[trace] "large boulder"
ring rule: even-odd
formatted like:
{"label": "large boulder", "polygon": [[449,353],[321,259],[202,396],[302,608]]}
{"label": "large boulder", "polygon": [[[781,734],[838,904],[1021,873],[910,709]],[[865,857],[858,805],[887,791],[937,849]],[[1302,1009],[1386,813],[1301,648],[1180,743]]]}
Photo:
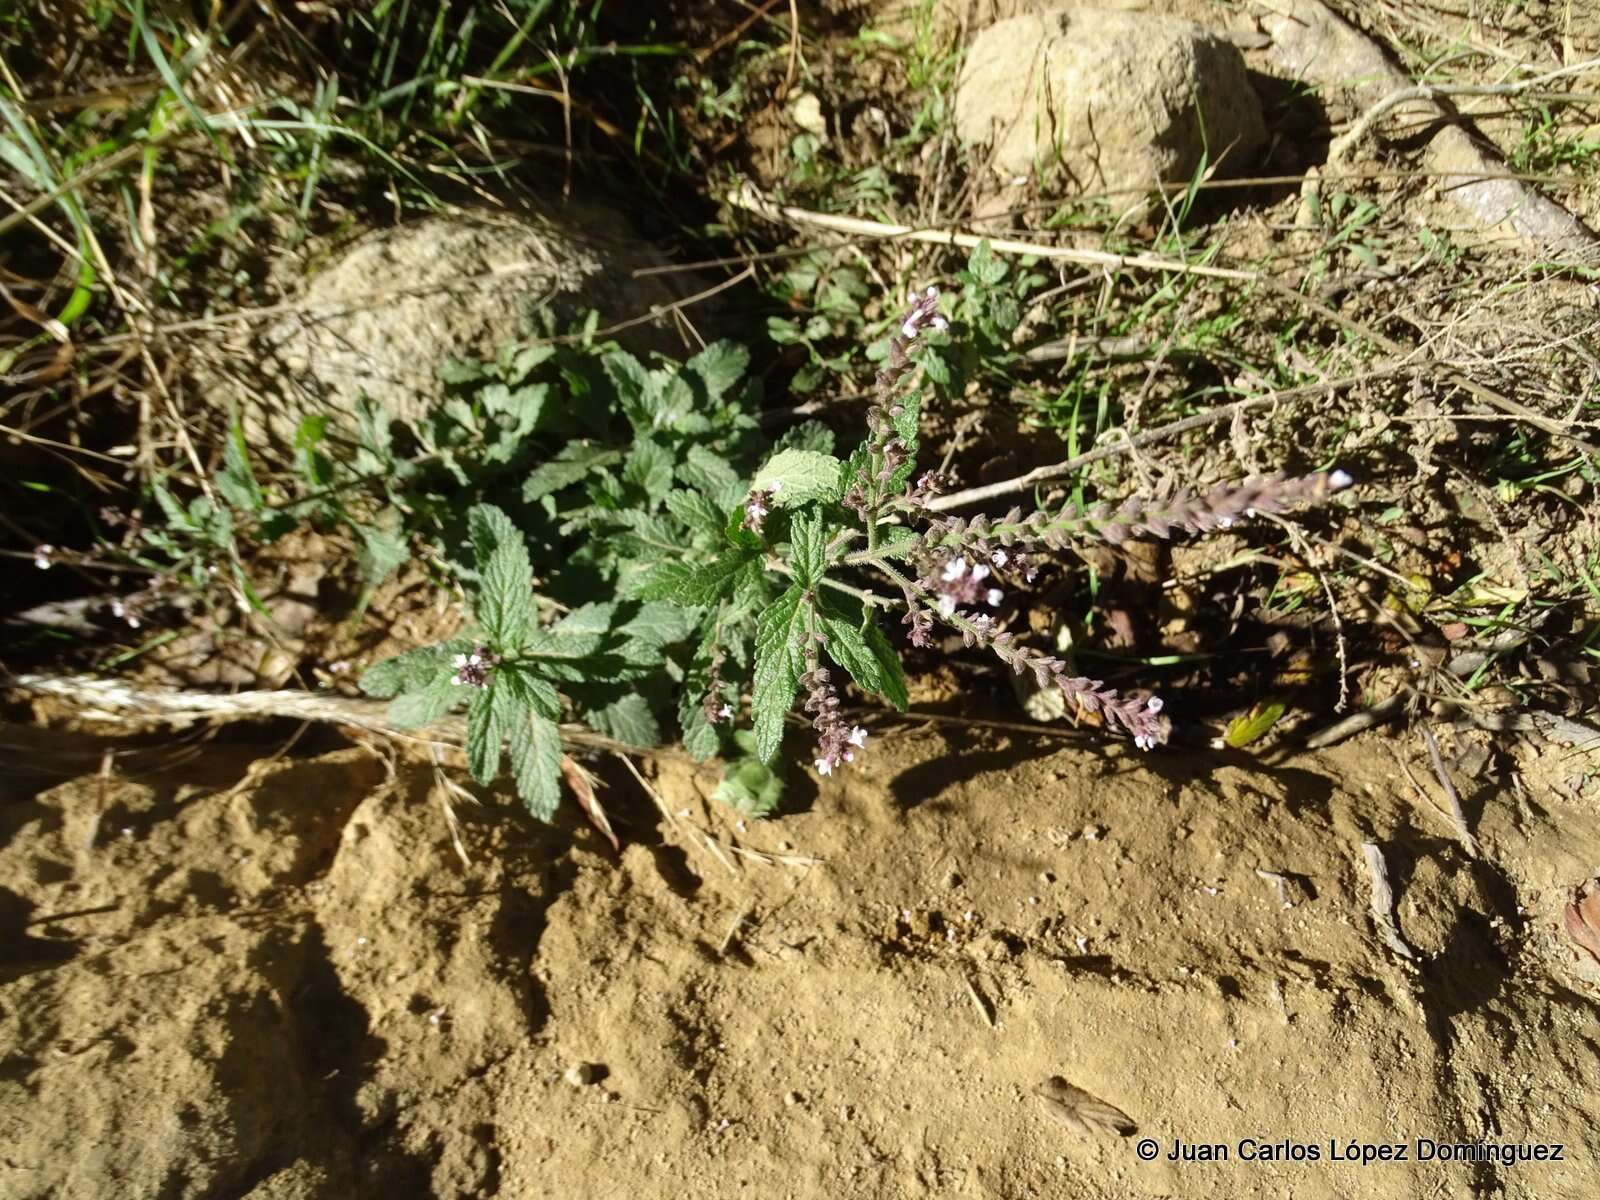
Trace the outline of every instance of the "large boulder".
{"label": "large boulder", "polygon": [[1235,171],[1249,165],[1266,140],[1260,102],[1248,81],[1240,52],[1226,37],[1187,20],[1160,14],[1076,8],[1055,8],[1010,17],[980,31],[972,41],[961,75],[956,100],[956,130],[965,142],[993,144],[990,166],[1008,184],[1027,177],[1054,194],[1136,192],[1189,179],[1203,159],[1223,159]]}
{"label": "large boulder", "polygon": [[504,343],[529,334],[535,313],[542,308],[559,322],[575,320],[591,308],[600,314],[602,326],[633,321],[621,339],[634,351],[683,351],[666,308],[687,294],[676,275],[633,276],[635,268],[661,266],[666,260],[636,239],[614,213],[573,204],[559,216],[457,211],[366,233],[336,253],[302,285],[286,314],[210,369],[204,390],[212,402],[237,406],[250,433],[285,443],[306,413],[348,414],[363,395],[382,404],[395,419],[417,420],[443,396],[438,367],[452,357],[491,357]]}

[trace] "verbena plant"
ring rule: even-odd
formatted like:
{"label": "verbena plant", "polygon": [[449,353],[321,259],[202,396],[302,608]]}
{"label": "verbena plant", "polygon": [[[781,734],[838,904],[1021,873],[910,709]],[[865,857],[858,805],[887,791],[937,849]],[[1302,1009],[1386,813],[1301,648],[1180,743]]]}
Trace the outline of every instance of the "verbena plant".
{"label": "verbena plant", "polygon": [[[465,635],[378,663],[360,681],[370,695],[394,698],[390,718],[399,727],[419,727],[465,705],[468,762],[475,780],[493,783],[507,757],[519,794],[534,814],[548,820],[560,797],[560,719],[574,717],[627,744],[662,741],[662,715],[673,712],[682,744],[697,758],[730,757],[723,797],[752,813],[770,809],[782,788],[773,770],[796,697],[815,734],[814,768],[829,775],[857,758],[868,732],[843,716],[838,689],[845,678],[900,710],[908,698],[897,640],[927,647],[937,625],[1066,695],[1076,708],[1149,749],[1168,737],[1160,698],[1121,694],[1026,645],[998,619],[1007,586],[1031,580],[1040,557],[1085,541],[1202,532],[1323,498],[1351,481],[1343,472],[1272,478],[1160,498],[961,519],[929,510],[942,480],[916,463],[924,407],[957,377],[961,360],[936,288],[917,295],[883,344],[863,441],[841,458],[829,430],[813,422],[789,432],[762,456],[745,350],[718,342],[684,365],[648,367],[618,348],[568,360],[555,377],[545,372],[560,354],[550,345],[508,353],[496,364],[457,373],[463,396],[422,433],[426,461],[448,490],[412,485],[411,519],[421,512],[448,545],[453,503],[522,468],[528,445],[545,447],[514,500],[472,505],[455,563],[473,615]],[[987,245],[977,248],[963,278],[970,290],[998,279]]]}

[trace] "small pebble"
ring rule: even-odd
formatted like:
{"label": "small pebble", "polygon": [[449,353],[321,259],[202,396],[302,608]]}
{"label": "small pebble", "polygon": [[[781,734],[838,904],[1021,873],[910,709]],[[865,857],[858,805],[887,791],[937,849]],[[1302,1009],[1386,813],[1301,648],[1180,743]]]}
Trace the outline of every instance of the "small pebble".
{"label": "small pebble", "polygon": [[586,1087],[594,1082],[598,1073],[594,1063],[580,1062],[570,1066],[565,1073],[564,1077],[566,1082],[575,1088]]}
{"label": "small pebble", "polygon": [[803,1098],[799,1092],[791,1090],[784,1095],[784,1104],[789,1107],[793,1107],[802,1103]]}

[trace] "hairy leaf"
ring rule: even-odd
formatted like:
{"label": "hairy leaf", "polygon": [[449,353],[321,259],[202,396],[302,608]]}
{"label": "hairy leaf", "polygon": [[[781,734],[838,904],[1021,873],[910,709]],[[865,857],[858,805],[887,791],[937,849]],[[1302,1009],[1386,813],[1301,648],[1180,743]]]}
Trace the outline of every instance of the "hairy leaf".
{"label": "hairy leaf", "polygon": [[816,420],[807,420],[792,427],[781,435],[775,443],[775,449],[780,450],[791,448],[827,454],[833,454],[836,438],[832,429]]}
{"label": "hairy leaf", "polygon": [[678,712],[681,740],[685,750],[697,761],[704,761],[716,756],[721,748],[721,738],[717,728],[706,718],[702,694],[696,694],[697,689],[686,686],[680,694]]}
{"label": "hairy leaf", "polygon": [[697,443],[688,449],[684,462],[677,469],[678,478],[687,485],[713,497],[728,491],[742,491],[740,477],[723,457]]}
{"label": "hairy leaf", "polygon": [[901,661],[898,654],[874,619],[866,628],[865,639],[868,647],[877,661],[883,685],[879,693],[899,711],[906,711],[909,701],[908,692]]}
{"label": "hairy leaf", "polygon": [[751,485],[753,490],[778,488],[773,501],[777,507],[791,507],[815,500],[837,501],[841,493],[841,461],[831,455],[800,449],[785,449],[772,456],[757,473]]}
{"label": "hairy leaf", "polygon": [[408,651],[374,665],[360,677],[359,686],[365,694],[378,698],[390,698],[402,692],[419,690],[439,679],[448,677],[453,656],[464,651],[466,644],[463,639]]}
{"label": "hairy leaf", "polygon": [[584,479],[593,471],[620,461],[620,452],[586,443],[570,443],[556,459],[543,463],[532,471],[523,483],[523,500],[530,503],[547,495],[555,493]]}
{"label": "hairy leaf", "polygon": [[237,422],[231,427],[225,443],[223,466],[214,479],[216,489],[230,505],[247,512],[258,513],[264,505],[264,498],[251,466],[242,428]]}
{"label": "hairy leaf", "polygon": [[628,694],[602,708],[589,710],[585,715],[589,724],[598,731],[618,741],[631,746],[646,748],[661,744],[661,735],[659,725],[647,702],[638,694]]}
{"label": "hairy leaf", "polygon": [[388,714],[389,723],[399,729],[421,728],[434,722],[450,711],[464,697],[462,688],[452,684],[450,675],[435,680],[422,689],[403,693],[391,702]]}
{"label": "hairy leaf", "polygon": [[803,589],[796,583],[780,596],[761,616],[757,626],[756,657],[752,688],[752,711],[757,757],[768,763],[774,758],[781,744],[784,720],[791,706],[802,667],[799,644],[808,610],[802,603]]}
{"label": "hairy leaf", "polygon": [[648,502],[653,505],[665,499],[673,481],[673,459],[671,453],[658,443],[647,439],[637,440],[623,468],[623,479],[643,492]]}
{"label": "hairy leaf", "polygon": [[791,524],[792,565],[797,580],[808,588],[816,586],[825,572],[827,542],[832,531],[820,513],[797,513]]}
{"label": "hairy leaf", "polygon": [[510,761],[519,796],[534,817],[547,822],[552,819],[559,803],[560,795],[562,749],[559,729],[553,721],[533,712],[528,712],[525,717],[518,717],[511,725],[509,736]]}
{"label": "hairy leaf", "polygon": [[380,583],[410,558],[410,547],[408,539],[399,529],[398,515],[391,510],[385,523],[387,528],[375,525],[358,527],[362,545],[357,559],[362,578],[370,585]]}
{"label": "hairy leaf", "polygon": [[718,401],[744,374],[748,367],[750,358],[748,349],[741,344],[725,340],[711,344],[688,361],[684,369],[700,379],[709,400]]}
{"label": "hairy leaf", "polygon": [[513,698],[498,671],[487,689],[474,690],[467,717],[466,755],[470,773],[479,784],[487,786],[492,783],[499,770],[502,744],[512,721],[518,713],[525,711]]}
{"label": "hairy leaf", "polygon": [[860,687],[875,694],[884,694],[887,685],[881,665],[868,643],[857,621],[842,617],[829,609],[820,614],[822,628],[827,638],[826,649],[828,656],[845,669]]}
{"label": "hairy leaf", "polygon": [[537,627],[537,609],[532,589],[532,570],[524,538],[501,510],[489,505],[476,505],[469,511],[469,526],[478,561],[481,585],[475,614],[496,647],[504,654],[514,654]]}
{"label": "hairy leaf", "polygon": [[726,521],[726,514],[703,494],[679,489],[672,491],[665,496],[665,504],[671,514],[695,532],[715,537],[719,536]]}
{"label": "hairy leaf", "polygon": [[533,673],[527,666],[519,663],[506,663],[497,669],[494,677],[496,686],[503,689],[509,698],[522,707],[531,709],[552,720],[557,719],[561,711],[561,701],[556,689],[546,680]]}

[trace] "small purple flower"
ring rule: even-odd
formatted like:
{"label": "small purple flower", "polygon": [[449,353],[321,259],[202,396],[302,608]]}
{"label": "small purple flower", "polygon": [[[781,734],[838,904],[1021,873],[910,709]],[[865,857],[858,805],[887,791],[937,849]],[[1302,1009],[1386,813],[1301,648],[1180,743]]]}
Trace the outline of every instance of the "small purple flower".
{"label": "small purple flower", "polygon": [[744,506],[744,516],[741,524],[743,529],[757,534],[761,533],[765,519],[770,513],[781,485],[780,481],[765,489],[755,489],[750,492]]}
{"label": "small purple flower", "polygon": [[924,326],[942,331],[948,328],[948,322],[937,310],[939,294],[937,287],[930,286],[921,295],[913,291],[907,296],[912,307],[904,319],[900,332],[907,341],[916,339]]}
{"label": "small purple flower", "polygon": [[452,661],[457,670],[451,679],[452,686],[466,686],[483,690],[488,687],[495,667],[502,661],[500,656],[491,652],[488,647],[479,644],[471,654],[457,654]]}
{"label": "small purple flower", "polygon": [[985,587],[984,583],[991,575],[990,567],[983,563],[969,563],[965,556],[959,555],[946,559],[932,588],[938,594],[937,607],[941,615],[948,617],[961,607],[976,605],[981,601],[992,607],[999,607],[1005,595],[1000,588],[991,586]]}

